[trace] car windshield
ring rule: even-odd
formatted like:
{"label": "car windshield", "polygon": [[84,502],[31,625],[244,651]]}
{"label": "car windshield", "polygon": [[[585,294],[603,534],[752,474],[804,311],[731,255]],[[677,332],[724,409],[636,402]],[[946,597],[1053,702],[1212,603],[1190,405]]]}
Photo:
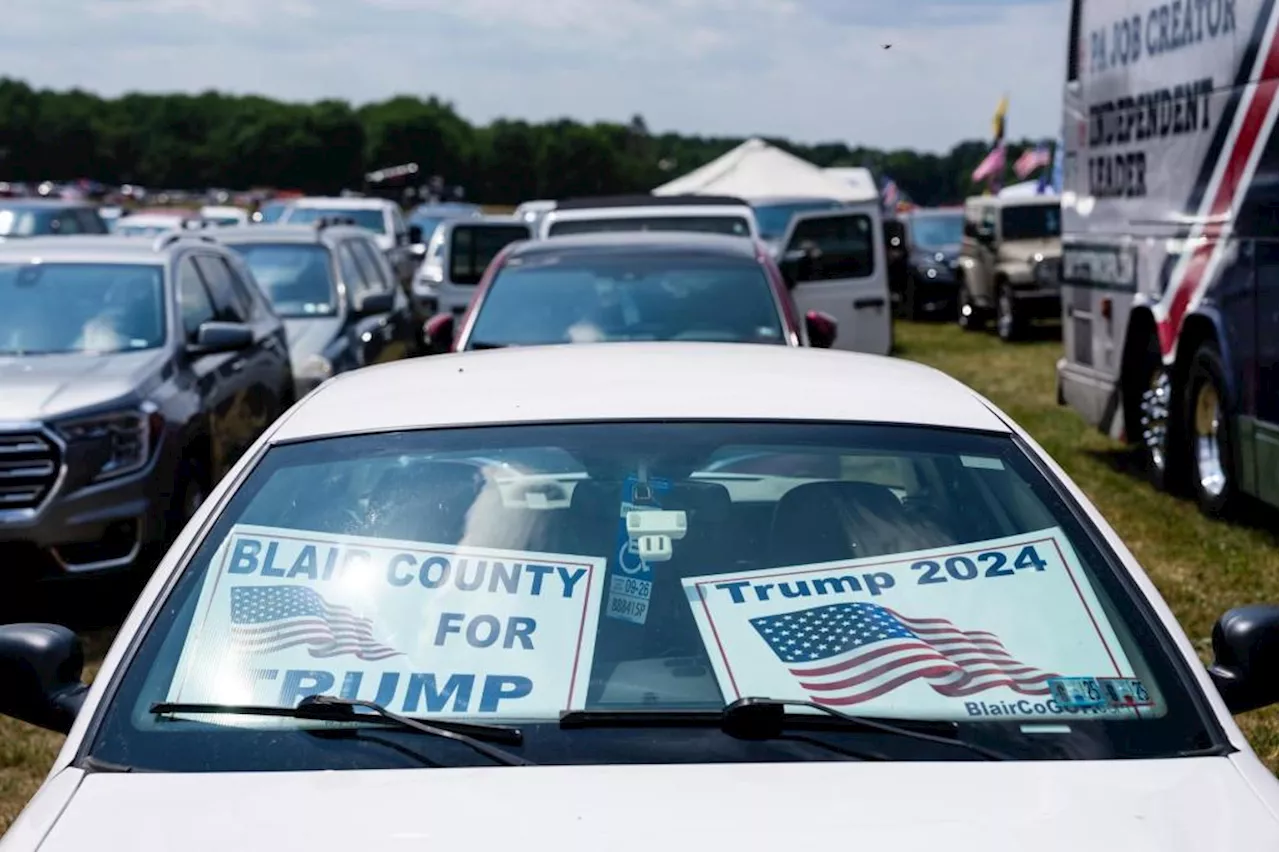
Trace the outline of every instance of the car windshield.
{"label": "car windshield", "polygon": [[479,307],[467,348],[514,345],[665,340],[785,343],[778,306],[763,269],[751,258],[596,253],[551,253],[513,259],[499,272]]}
{"label": "car windshield", "polygon": [[743,216],[691,216],[630,216],[611,218],[563,219],[552,222],[547,230],[550,236],[614,232],[644,231],[713,233],[737,236],[750,236],[750,226]]}
{"label": "car windshield", "polygon": [[289,208],[289,204],[281,202],[274,202],[263,205],[259,211],[259,222],[264,224],[278,222]]}
{"label": "car windshield", "polygon": [[933,214],[912,216],[909,220],[911,242],[916,247],[930,250],[943,249],[957,246],[962,242],[964,217],[962,211],[954,214]]}
{"label": "car windshield", "polygon": [[762,239],[772,241],[780,240],[784,237],[792,219],[797,213],[836,208],[841,206],[838,201],[812,200],[799,202],[757,205],[753,207],[758,229]]}
{"label": "car windshield", "polygon": [[830,725],[780,739],[729,736],[718,727],[638,725],[577,730],[558,723],[564,711],[660,713],[676,721],[749,695],[809,701],[863,716],[904,720],[1026,760],[1168,757],[1215,741],[1200,702],[1185,688],[1191,676],[1098,533],[1014,437],[949,429],[863,424],[665,421],[448,428],[326,438],[274,446],[247,473],[151,614],[96,722],[88,753],[103,763],[166,771],[305,770],[489,764],[456,742],[392,730],[286,718],[186,712],[152,716],[156,702],[289,706],[318,693],[370,701],[412,717],[504,723],[523,728],[522,758],[549,764],[777,762],[833,759],[832,745],[896,760],[975,759],[949,743]]}
{"label": "car windshield", "polygon": [[1006,206],[1001,212],[1001,235],[1003,240],[1015,240],[1059,237],[1061,233],[1061,211],[1058,205],[1036,204],[1038,205]]}
{"label": "car windshield", "polygon": [[241,254],[253,273],[261,290],[271,302],[277,314],[283,317],[301,317],[334,316],[337,311],[337,299],[329,250],[323,246],[311,244],[276,244],[252,242],[229,246]]}
{"label": "car windshield", "polygon": [[42,263],[0,264],[0,354],[32,355],[79,352],[106,353],[150,349],[162,345],[165,335],[163,269],[159,264],[142,265],[46,262]]}
{"label": "car windshield", "polygon": [[311,224],[323,219],[340,218],[353,220],[356,225],[380,234],[385,234],[387,230],[384,215],[381,210],[371,209],[293,207],[285,210],[281,221],[291,224]]}

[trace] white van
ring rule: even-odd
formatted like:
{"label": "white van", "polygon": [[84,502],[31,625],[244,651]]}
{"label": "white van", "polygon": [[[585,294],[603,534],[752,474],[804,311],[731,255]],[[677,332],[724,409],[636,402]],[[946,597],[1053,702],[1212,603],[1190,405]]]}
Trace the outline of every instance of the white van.
{"label": "white van", "polygon": [[411,288],[412,303],[416,317],[423,321],[441,312],[450,312],[460,317],[465,311],[486,269],[495,256],[509,243],[533,238],[533,229],[527,221],[513,217],[489,216],[443,221],[436,228],[427,246],[424,260],[414,276]]}

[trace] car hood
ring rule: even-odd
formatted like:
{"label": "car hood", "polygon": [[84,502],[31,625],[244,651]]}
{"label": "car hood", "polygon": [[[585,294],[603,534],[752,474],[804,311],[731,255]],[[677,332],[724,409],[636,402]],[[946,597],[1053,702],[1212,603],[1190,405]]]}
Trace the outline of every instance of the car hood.
{"label": "car hood", "polygon": [[136,391],[146,392],[148,381],[157,374],[166,357],[164,350],[149,350],[144,352],[129,352],[103,355],[75,354],[0,356],[0,420],[33,421],[73,412],[121,399]]}
{"label": "car hood", "polygon": [[529,848],[572,852],[787,848],[798,849],[850,845],[859,848],[944,849],[978,852],[1034,849],[1038,852],[1079,852],[1082,841],[1128,852],[1274,848],[1278,821],[1226,757],[1159,761],[738,764],[679,766],[604,766],[202,774],[91,774],[84,779],[40,846],[41,852],[80,852],[85,849],[154,852],[212,852],[291,849],[396,850],[465,849],[479,852]]}
{"label": "car hood", "polygon": [[312,354],[322,353],[339,332],[343,321],[336,317],[317,317],[315,318],[296,318],[285,319],[284,323],[291,360],[295,366]]}
{"label": "car hood", "polygon": [[1033,262],[1035,254],[1040,254],[1047,258],[1056,258],[1061,256],[1061,241],[1057,238],[1048,238],[1044,239],[1031,239],[1006,241],[1000,246],[1000,260],[1016,261],[1029,263]]}

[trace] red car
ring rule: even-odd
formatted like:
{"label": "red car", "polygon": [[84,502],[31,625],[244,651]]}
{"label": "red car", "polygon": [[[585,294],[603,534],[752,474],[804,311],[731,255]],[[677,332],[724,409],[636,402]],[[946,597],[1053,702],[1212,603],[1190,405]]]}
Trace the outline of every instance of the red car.
{"label": "red car", "polygon": [[505,247],[488,267],[465,314],[440,313],[427,321],[424,330],[428,351],[436,353],[516,346],[629,341],[691,341],[742,342],[790,346],[831,347],[836,335],[835,320],[814,310],[801,318],[784,277],[762,243],[737,237],[688,233],[627,232],[516,242]]}

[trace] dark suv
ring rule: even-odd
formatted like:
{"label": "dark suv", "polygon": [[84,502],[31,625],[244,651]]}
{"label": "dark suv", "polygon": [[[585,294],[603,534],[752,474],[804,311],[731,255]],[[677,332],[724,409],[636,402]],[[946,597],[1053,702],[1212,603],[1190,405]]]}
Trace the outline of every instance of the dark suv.
{"label": "dark suv", "polygon": [[156,238],[86,237],[35,238],[0,244],[0,570],[9,578],[87,573],[145,563],[139,557],[176,535],[220,477],[295,397],[283,323],[259,292],[240,256],[208,238],[174,233]]}

